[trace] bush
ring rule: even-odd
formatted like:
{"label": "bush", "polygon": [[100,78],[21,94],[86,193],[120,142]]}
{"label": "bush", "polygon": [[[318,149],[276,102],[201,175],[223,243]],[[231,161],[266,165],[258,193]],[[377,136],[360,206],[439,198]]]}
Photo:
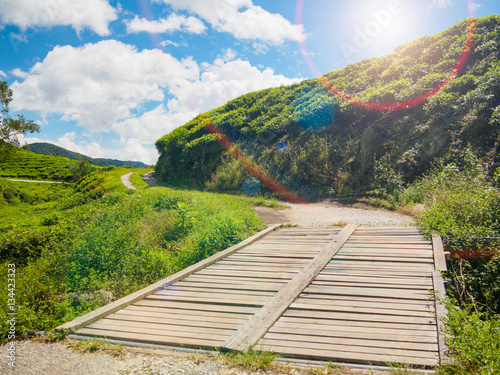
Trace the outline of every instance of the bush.
{"label": "bush", "polygon": [[440,368],[439,374],[460,375],[464,374],[485,375],[495,375],[500,373],[500,317],[487,317],[482,313],[475,311],[474,306],[469,306],[468,310],[461,309],[450,303],[448,305],[449,314],[447,323],[449,327],[449,334],[448,344],[453,356],[456,360],[453,364]]}

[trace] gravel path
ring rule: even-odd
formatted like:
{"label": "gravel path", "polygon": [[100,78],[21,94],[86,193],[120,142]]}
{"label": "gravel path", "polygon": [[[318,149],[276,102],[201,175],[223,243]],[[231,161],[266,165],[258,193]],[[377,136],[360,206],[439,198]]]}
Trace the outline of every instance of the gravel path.
{"label": "gravel path", "polygon": [[12,179],[8,178],[5,180],[16,182],[21,182],[36,183],[40,183],[57,184],[62,184],[65,182],[55,181],[47,181],[35,180],[17,179]]}
{"label": "gravel path", "polygon": [[151,186],[159,186],[159,185],[155,178],[153,177],[154,171],[150,171],[142,176],[145,182],[149,184]]}
{"label": "gravel path", "polygon": [[[183,353],[169,350],[125,347],[121,357],[114,357],[108,354],[96,353],[79,353],[67,345],[69,341],[56,343],[44,343],[28,341],[17,342],[16,368],[6,366],[6,347],[1,345],[0,368],[0,374],[11,375],[264,375],[307,375],[320,374],[324,372],[312,372],[313,369],[321,369],[326,367],[298,365],[287,365],[280,363],[274,364],[276,368],[265,371],[254,371],[224,364],[221,360],[208,355]],[[344,367],[335,368],[324,374],[349,375],[388,375],[388,372],[355,369]]]}
{"label": "gravel path", "polygon": [[301,204],[283,203],[289,207],[285,209],[280,209],[265,207],[255,207],[256,211],[266,224],[283,223],[289,223],[307,227],[324,226],[328,225],[354,223],[362,225],[377,226],[411,225],[414,221],[412,217],[386,210],[372,208],[368,206],[341,204],[337,201],[326,200],[319,203]]}
{"label": "gravel path", "polygon": [[136,172],[131,172],[126,174],[125,174],[121,176],[121,180],[124,185],[128,188],[133,190],[137,190],[136,189],[132,184],[130,180],[130,176]]}

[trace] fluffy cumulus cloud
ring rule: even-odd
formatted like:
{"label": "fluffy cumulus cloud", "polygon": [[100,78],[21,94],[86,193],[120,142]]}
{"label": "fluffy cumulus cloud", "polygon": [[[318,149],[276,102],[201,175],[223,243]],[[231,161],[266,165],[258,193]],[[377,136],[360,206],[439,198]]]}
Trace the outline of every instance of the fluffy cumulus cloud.
{"label": "fluffy cumulus cloud", "polygon": [[[41,115],[60,114],[61,119],[76,122],[90,133],[111,132],[117,135],[117,148],[101,148],[99,140],[91,137],[81,138],[70,132],[57,140],[57,145],[95,157],[109,157],[121,159],[138,160],[151,164],[155,163],[157,156],[156,150],[152,147],[156,139],[182,125],[198,114],[219,106],[236,97],[252,91],[298,82],[301,79],[292,79],[274,73],[273,69],[259,69],[248,62],[238,59],[234,51],[228,49],[224,56],[217,58],[214,62],[198,64],[190,58],[179,60],[159,50],[138,50],[134,47],[115,41],[109,40],[76,48],[71,46],[55,47],[44,60],[34,65],[23,81],[12,84],[14,92],[13,109],[38,111]],[[152,110],[145,110],[144,106],[156,103]]]}
{"label": "fluffy cumulus cloud", "polygon": [[198,78],[199,72],[197,64],[190,59],[179,60],[159,50],[148,50],[138,51],[135,47],[112,40],[107,40],[94,44],[88,44],[78,48],[70,46],[56,47],[49,53],[43,61],[38,63],[30,70],[29,75],[22,83],[15,82],[12,86],[14,93],[13,108],[38,111],[43,115],[50,112],[61,113],[65,119],[77,121],[79,125],[94,130],[109,130],[118,120],[130,117],[134,109],[140,109],[141,104],[147,101],[162,101],[164,97],[164,88],[182,84],[185,80]]}
{"label": "fluffy cumulus cloud", "polygon": [[18,26],[22,31],[32,27],[49,27],[65,25],[70,25],[78,32],[85,28],[89,28],[99,35],[104,36],[109,34],[108,24],[117,19],[117,14],[116,9],[111,6],[107,0],[87,0],[83,1],[63,0],[2,0],[0,3],[0,28],[2,25],[13,25]]}
{"label": "fluffy cumulus cloud", "polygon": [[229,32],[239,39],[256,39],[265,41],[274,44],[280,44],[286,40],[301,41],[304,37],[303,25],[294,25],[279,14],[273,14],[268,12],[259,6],[254,5],[251,0],[155,0],[158,2],[163,2],[178,10],[188,11],[197,15],[211,24],[213,28],[219,31]]}
{"label": "fluffy cumulus cloud", "polygon": [[125,21],[128,33],[137,33],[141,32],[156,33],[163,33],[176,30],[182,30],[191,33],[199,34],[205,31],[206,27],[200,19],[193,17],[188,17],[176,14],[172,14],[167,18],[161,19],[157,21],[152,21],[136,16],[131,20]]}
{"label": "fluffy cumulus cloud", "polygon": [[226,61],[223,59],[218,59],[212,64],[202,63],[202,72],[199,80],[191,82],[187,82],[172,89],[175,98],[168,101],[168,109],[173,112],[189,112],[200,113],[221,105],[232,99],[249,92],[260,90],[266,88],[292,84],[301,80],[299,79],[291,79],[281,75],[276,75],[272,69],[266,69],[262,71],[252,65],[247,61],[238,60]]}
{"label": "fluffy cumulus cloud", "polygon": [[0,71],[0,78],[6,78],[7,76],[5,72],[1,70]]}

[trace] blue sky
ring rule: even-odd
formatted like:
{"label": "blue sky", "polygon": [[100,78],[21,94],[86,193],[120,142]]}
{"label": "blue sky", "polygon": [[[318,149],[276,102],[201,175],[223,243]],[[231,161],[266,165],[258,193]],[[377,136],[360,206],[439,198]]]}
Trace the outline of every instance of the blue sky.
{"label": "blue sky", "polygon": [[[344,67],[350,63],[391,52],[395,47],[423,35],[432,35],[468,17],[471,7],[476,17],[500,13],[500,3],[493,0],[259,0],[0,0],[0,79],[7,81],[15,93],[11,108],[13,114],[20,113],[41,124],[41,133],[24,137],[22,142],[46,141],[90,156],[142,161],[154,165],[158,155],[153,145],[157,139],[196,116],[247,92],[288,84]],[[302,51],[307,51],[312,63],[307,63]]]}

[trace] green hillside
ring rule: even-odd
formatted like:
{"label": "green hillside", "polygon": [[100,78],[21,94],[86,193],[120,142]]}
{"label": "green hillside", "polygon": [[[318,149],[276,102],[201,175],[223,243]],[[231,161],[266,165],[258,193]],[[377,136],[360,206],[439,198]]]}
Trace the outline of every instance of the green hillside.
{"label": "green hillside", "polygon": [[[221,145],[221,134],[208,131],[214,128],[223,133],[252,161],[277,181],[306,197],[363,193],[398,186],[424,174],[438,157],[446,161],[458,160],[467,145],[492,170],[499,161],[498,150],[500,127],[500,65],[499,61],[500,15],[478,19],[471,54],[457,78],[425,103],[398,111],[376,111],[349,104],[332,95],[318,80],[306,80],[297,84],[249,93],[195,118],[183,126],[157,140],[156,145],[160,155],[156,168],[156,176],[163,181],[208,187],[221,191],[238,189],[246,176],[251,174],[238,164]],[[328,83],[362,100],[385,103],[410,99],[431,90],[450,73],[463,51],[467,36],[468,23],[464,21],[434,36],[425,36],[398,48],[388,56],[369,59],[323,75]]]}
{"label": "green hillside", "polygon": [[135,161],[123,161],[114,159],[98,158],[93,158],[76,152],[70,151],[66,149],[52,144],[46,143],[35,143],[27,145],[28,150],[38,154],[59,156],[74,160],[90,160],[93,165],[100,166],[130,166],[134,168],[146,168],[149,166],[141,162]]}
{"label": "green hillside", "polygon": [[5,178],[15,178],[37,180],[64,181],[70,182],[73,177],[69,166],[75,165],[75,161],[63,157],[48,155],[41,155],[22,149],[16,149],[4,158],[0,159],[0,177]]}

